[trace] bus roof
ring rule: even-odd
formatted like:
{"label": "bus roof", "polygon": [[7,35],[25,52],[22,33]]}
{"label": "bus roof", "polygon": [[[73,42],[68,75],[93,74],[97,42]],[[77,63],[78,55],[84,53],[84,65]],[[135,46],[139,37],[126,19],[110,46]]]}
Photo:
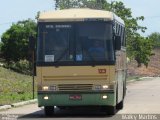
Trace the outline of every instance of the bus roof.
{"label": "bus roof", "polygon": [[111,21],[115,19],[122,24],[124,24],[123,20],[117,16],[113,13],[108,11],[101,10],[97,10],[86,8],[81,8],[77,9],[68,9],[52,11],[44,12],[41,13],[38,20],[40,22],[58,22],[75,21],[83,21],[93,19],[102,19],[106,21]]}

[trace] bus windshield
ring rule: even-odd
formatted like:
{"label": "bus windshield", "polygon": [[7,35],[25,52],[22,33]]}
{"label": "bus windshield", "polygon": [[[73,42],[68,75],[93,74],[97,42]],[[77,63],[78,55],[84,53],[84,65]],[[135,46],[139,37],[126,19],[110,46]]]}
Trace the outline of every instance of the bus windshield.
{"label": "bus windshield", "polygon": [[108,22],[79,22],[75,23],[39,23],[38,32],[38,41],[37,46],[38,50],[37,57],[37,61],[40,62],[49,63],[47,62],[59,64],[62,62],[66,62],[75,64],[77,63],[92,62],[101,62],[114,61],[114,57],[113,40],[112,26],[111,22],[107,23]]}

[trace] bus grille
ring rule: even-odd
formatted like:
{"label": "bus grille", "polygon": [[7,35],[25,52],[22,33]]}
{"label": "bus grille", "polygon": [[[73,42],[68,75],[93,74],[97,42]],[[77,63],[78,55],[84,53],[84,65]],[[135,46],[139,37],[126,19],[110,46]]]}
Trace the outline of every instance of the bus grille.
{"label": "bus grille", "polygon": [[85,91],[92,90],[93,84],[62,84],[58,85],[58,87],[59,91]]}

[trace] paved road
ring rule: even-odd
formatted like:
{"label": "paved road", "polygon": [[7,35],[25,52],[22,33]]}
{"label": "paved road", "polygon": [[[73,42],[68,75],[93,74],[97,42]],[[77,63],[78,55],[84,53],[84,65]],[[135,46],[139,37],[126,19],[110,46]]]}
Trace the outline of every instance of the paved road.
{"label": "paved road", "polygon": [[[6,120],[5,117],[9,114],[17,114],[22,116],[18,118],[24,120],[38,119],[37,120],[41,119],[46,120],[83,120],[87,119],[92,120],[107,120],[105,119],[111,120],[115,120],[122,119],[122,116],[126,114],[160,114],[160,82],[160,78],[147,78],[141,81],[138,81],[130,83],[127,86],[127,94],[125,100],[124,109],[119,111],[117,111],[117,115],[115,116],[107,116],[99,110],[97,109],[86,109],[82,108],[72,109],[62,110],[60,111],[57,107],[56,110],[56,114],[55,116],[50,118],[46,118],[43,113],[43,108],[39,108],[38,109],[37,104],[33,104],[20,107],[7,110],[8,111],[1,111],[0,114],[2,114],[4,116],[4,120]],[[159,115],[157,119],[157,116],[154,116],[153,120],[155,119],[156,120],[160,119],[160,115]],[[18,116],[14,115],[15,116],[10,115],[9,118],[15,118]],[[12,119],[15,120],[17,119]]]}

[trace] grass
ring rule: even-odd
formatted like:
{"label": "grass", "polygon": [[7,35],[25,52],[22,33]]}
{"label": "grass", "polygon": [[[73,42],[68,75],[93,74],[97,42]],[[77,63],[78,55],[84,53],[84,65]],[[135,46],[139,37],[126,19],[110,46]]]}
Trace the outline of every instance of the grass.
{"label": "grass", "polygon": [[2,67],[0,67],[0,105],[16,103],[17,102],[23,101],[27,100],[32,99],[32,77],[27,75],[20,74],[8,69],[6,69]]}

